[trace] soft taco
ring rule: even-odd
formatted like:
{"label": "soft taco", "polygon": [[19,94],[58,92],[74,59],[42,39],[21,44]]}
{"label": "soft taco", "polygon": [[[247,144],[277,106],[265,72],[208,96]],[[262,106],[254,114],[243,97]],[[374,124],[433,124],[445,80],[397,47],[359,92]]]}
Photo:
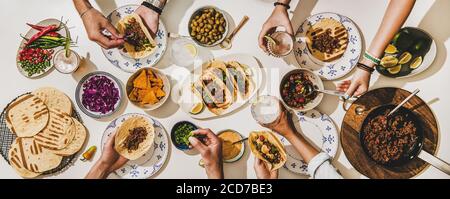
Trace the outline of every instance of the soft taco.
{"label": "soft taco", "polygon": [[258,158],[262,160],[267,164],[268,168],[272,171],[281,168],[285,163],[287,159],[285,150],[282,144],[278,138],[271,132],[267,131],[254,131],[249,134],[248,143],[253,154]]}
{"label": "soft taco", "polygon": [[226,68],[230,76],[235,88],[236,88],[240,95],[243,100],[245,100],[249,98],[254,89],[254,83],[252,80],[251,74],[246,73],[247,67],[246,69],[247,66],[241,64],[235,61],[231,61],[227,63]]}
{"label": "soft taco", "polygon": [[120,33],[124,35],[124,41],[125,39],[124,47],[121,51],[128,55],[132,58],[137,59],[143,58],[148,56],[154,52],[156,48],[156,43],[143,23],[139,15],[135,14],[132,14],[125,17],[117,23],[117,27]]}
{"label": "soft taco", "polygon": [[237,98],[237,89],[234,84],[231,75],[227,69],[225,62],[218,60],[211,60],[213,61],[206,62],[203,67],[205,71],[205,73],[211,73],[224,83],[226,87],[231,94],[233,103]]}
{"label": "soft taco", "polygon": [[130,118],[123,122],[115,136],[115,150],[121,155],[126,158],[130,160],[135,160],[139,158],[145,154],[153,145],[154,139],[154,128],[152,124],[145,118],[139,116],[135,116]]}

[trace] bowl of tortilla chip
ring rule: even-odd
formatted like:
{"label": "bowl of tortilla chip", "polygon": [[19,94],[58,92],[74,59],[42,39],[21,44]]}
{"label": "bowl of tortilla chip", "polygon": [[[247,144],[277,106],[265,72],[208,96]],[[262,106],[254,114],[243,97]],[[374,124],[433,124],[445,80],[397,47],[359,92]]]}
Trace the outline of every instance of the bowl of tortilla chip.
{"label": "bowl of tortilla chip", "polygon": [[126,86],[127,96],[131,103],[142,109],[147,110],[154,110],[163,105],[169,96],[171,91],[170,82],[166,75],[158,69],[150,67],[146,67],[138,70],[128,79]]}

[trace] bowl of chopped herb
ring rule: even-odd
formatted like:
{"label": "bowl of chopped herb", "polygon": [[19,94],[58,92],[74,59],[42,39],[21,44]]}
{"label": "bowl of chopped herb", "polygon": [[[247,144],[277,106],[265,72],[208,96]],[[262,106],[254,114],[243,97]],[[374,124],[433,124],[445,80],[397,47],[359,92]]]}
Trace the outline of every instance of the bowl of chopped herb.
{"label": "bowl of chopped herb", "polygon": [[190,149],[190,146],[189,137],[193,136],[192,132],[198,129],[198,127],[192,123],[187,121],[180,121],[174,125],[171,131],[171,139],[176,148],[180,150],[185,151]]}

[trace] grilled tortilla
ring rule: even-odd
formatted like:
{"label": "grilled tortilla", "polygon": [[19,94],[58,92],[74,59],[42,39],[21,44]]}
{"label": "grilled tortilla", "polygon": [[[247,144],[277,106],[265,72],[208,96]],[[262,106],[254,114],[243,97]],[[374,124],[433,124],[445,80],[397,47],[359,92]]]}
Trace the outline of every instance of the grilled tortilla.
{"label": "grilled tortilla", "polygon": [[[124,157],[130,160],[135,160],[139,158],[145,154],[153,145],[154,139],[154,128],[152,124],[145,118],[140,116],[135,116],[126,120],[120,127],[118,131],[115,136],[115,150]],[[143,140],[138,141],[134,135],[133,137],[133,130],[137,128],[144,128],[146,133],[145,138],[144,136]],[[128,148],[128,143],[135,143],[132,145],[137,146],[136,149],[132,149]]]}
{"label": "grilled tortilla", "polygon": [[[16,138],[11,147],[9,153],[9,160],[10,162],[19,174],[24,174],[24,178],[36,175],[33,173],[39,173],[47,171],[56,168],[61,162],[62,156],[57,155],[50,152],[50,151],[36,143],[34,138]],[[31,172],[26,172],[25,170],[29,171]]]}
{"label": "grilled tortilla", "polygon": [[69,115],[72,115],[72,104],[71,100],[67,97],[67,95],[60,91],[54,88],[50,87],[44,87],[36,90],[32,92],[32,94],[38,97],[50,108],[58,109],[64,112]]}
{"label": "grilled tortilla", "polygon": [[119,32],[125,36],[125,42],[123,52],[130,56],[131,58],[136,59],[144,58],[152,54],[156,49],[156,43],[150,34],[139,15],[134,13],[127,16],[118,22],[117,27]]}
{"label": "grilled tortilla", "polygon": [[58,155],[65,156],[69,156],[74,154],[78,152],[83,146],[85,142],[87,135],[87,130],[84,125],[74,118],[72,118],[75,124],[76,130],[75,135],[73,139],[65,148],[57,150],[49,150],[52,152]]}
{"label": "grilled tortilla", "polygon": [[253,154],[258,158],[262,160],[266,163],[270,171],[276,170],[282,167],[285,163],[287,159],[285,150],[282,144],[278,138],[271,132],[267,131],[252,131],[249,136],[248,143]]}
{"label": "grilled tortilla", "polygon": [[76,131],[76,127],[74,121],[70,116],[63,112],[57,109],[50,109],[50,119],[46,128],[45,128],[39,133],[34,137],[37,143],[42,146],[48,149],[56,150],[63,149],[71,143],[75,136]]}
{"label": "grilled tortilla", "polygon": [[26,94],[18,98],[9,105],[6,111],[6,123],[9,129],[15,134],[19,137],[31,137],[37,134],[46,127],[49,120],[49,111],[47,107],[41,99],[35,96],[30,94]]}

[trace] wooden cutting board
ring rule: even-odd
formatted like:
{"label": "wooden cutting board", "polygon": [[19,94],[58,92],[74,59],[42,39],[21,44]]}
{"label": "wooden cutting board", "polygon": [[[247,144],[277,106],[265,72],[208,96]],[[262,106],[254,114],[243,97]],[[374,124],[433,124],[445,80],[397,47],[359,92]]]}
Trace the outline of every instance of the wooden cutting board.
{"label": "wooden cutting board", "polygon": [[[362,124],[369,112],[379,106],[387,104],[398,104],[411,94],[410,92],[399,88],[380,88],[368,92],[355,101],[350,107],[344,117],[341,129],[340,137],[343,150],[349,161],[357,171],[370,178],[379,179],[403,179],[413,177],[420,173],[430,165],[416,157],[404,165],[395,167],[391,167],[380,165],[374,162],[364,151],[360,141],[359,134]],[[436,154],[438,143],[438,127],[437,122],[433,113],[427,104],[421,98],[416,95],[403,106],[415,112],[423,121],[424,139],[424,144],[423,149],[431,154]],[[365,110],[361,115],[356,114],[356,108]]]}

